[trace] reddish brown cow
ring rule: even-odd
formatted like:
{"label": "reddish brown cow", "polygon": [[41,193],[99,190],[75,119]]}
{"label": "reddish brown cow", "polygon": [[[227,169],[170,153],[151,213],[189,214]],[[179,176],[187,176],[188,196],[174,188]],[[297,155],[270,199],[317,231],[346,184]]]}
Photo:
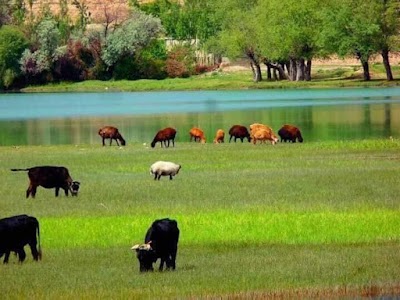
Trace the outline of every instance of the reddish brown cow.
{"label": "reddish brown cow", "polygon": [[287,125],[283,125],[281,129],[278,132],[279,137],[280,135],[281,141],[287,142],[287,141],[295,143],[297,138],[300,143],[303,142],[303,138],[299,129],[296,127],[295,126],[286,124]]}
{"label": "reddish brown cow", "polygon": [[168,127],[159,131],[158,131],[153,140],[151,144],[151,147],[154,148],[157,142],[160,142],[161,146],[162,148],[163,146],[163,142],[165,147],[169,147],[170,143],[171,140],[174,148],[174,142],[176,134],[176,130],[174,128]]}
{"label": "reddish brown cow", "polygon": [[229,131],[230,137],[229,142],[231,142],[231,140],[234,136],[234,140],[236,143],[236,139],[239,138],[242,143],[244,138],[248,138],[248,142],[252,141],[251,140],[250,134],[245,126],[239,125],[235,125],[231,127]]}
{"label": "reddish brown cow", "polygon": [[30,168],[22,169],[11,169],[11,171],[28,171],[28,176],[30,181],[29,186],[26,192],[26,199],[30,195],[35,198],[37,187],[41,186],[48,189],[51,188],[55,188],[55,196],[58,197],[60,188],[64,189],[66,197],[69,190],[73,196],[77,196],[79,188],[79,182],[73,181],[69,173],[68,169],[64,167],[50,166],[38,166]]}
{"label": "reddish brown cow", "polygon": [[122,146],[126,146],[126,142],[122,136],[117,128],[112,126],[106,126],[99,129],[98,133],[102,138],[102,145],[105,146],[105,139],[110,139],[110,147],[113,141],[114,139],[119,147],[119,145],[118,141],[120,141]]}
{"label": "reddish brown cow", "polygon": [[190,136],[190,143],[193,139],[195,142],[206,143],[206,139],[204,135],[204,133],[200,128],[194,127],[190,130],[189,134]]}

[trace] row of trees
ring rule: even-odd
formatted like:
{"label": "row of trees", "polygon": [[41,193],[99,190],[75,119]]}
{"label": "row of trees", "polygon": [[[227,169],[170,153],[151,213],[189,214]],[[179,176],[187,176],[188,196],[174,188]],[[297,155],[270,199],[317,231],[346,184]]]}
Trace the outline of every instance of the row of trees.
{"label": "row of trees", "polygon": [[[0,88],[16,87],[28,84],[61,80],[162,78],[180,76],[189,76],[196,70],[208,70],[195,66],[194,47],[183,46],[167,49],[162,38],[167,37],[180,41],[186,41],[185,45],[191,45],[190,41],[197,41],[195,45],[215,54],[232,58],[247,57],[252,68],[254,81],[262,81],[262,67],[266,67],[268,79],[311,80],[312,59],[337,55],[341,57],[354,56],[360,60],[365,80],[370,80],[369,62],[372,57],[381,54],[388,81],[393,79],[388,53],[398,50],[400,22],[400,0],[394,0],[185,0],[183,4],[176,0],[156,0],[150,3],[140,5],[136,0],[129,0],[131,11],[127,13],[115,6],[111,0],[102,0],[101,15],[94,18],[84,0],[59,0],[59,12],[55,13],[43,3],[40,13],[33,13],[33,0],[0,0]],[[73,4],[79,13],[75,19],[71,19],[67,4]]]}

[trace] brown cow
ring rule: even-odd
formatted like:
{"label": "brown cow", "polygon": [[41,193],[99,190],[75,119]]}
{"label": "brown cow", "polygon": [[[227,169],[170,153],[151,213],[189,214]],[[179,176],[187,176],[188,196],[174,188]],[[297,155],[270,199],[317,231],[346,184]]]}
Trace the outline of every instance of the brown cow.
{"label": "brown cow", "polygon": [[203,144],[206,143],[206,139],[204,135],[204,133],[200,128],[194,127],[189,131],[190,139],[190,143],[193,139],[195,142],[199,142]]}
{"label": "brown cow", "polygon": [[224,143],[224,138],[225,134],[223,130],[222,129],[218,129],[216,133],[216,135],[214,139],[214,143]]}
{"label": "brown cow", "polygon": [[234,136],[234,139],[235,143],[237,138],[239,138],[242,143],[244,138],[248,138],[248,142],[252,141],[251,140],[250,134],[245,126],[239,125],[234,125],[230,128],[229,132],[230,136],[229,142],[231,142],[231,140]]}
{"label": "brown cow", "polygon": [[176,130],[174,128],[168,127],[157,132],[151,144],[151,147],[154,148],[157,142],[160,142],[162,148],[163,146],[163,142],[165,147],[169,147],[170,143],[171,140],[174,148],[174,142],[176,134]]}
{"label": "brown cow", "polygon": [[102,145],[105,146],[105,139],[110,139],[110,147],[113,141],[114,139],[119,147],[118,139],[120,141],[122,146],[126,146],[126,142],[122,136],[117,128],[112,126],[106,126],[99,129],[98,133],[102,138]]}
{"label": "brown cow", "polygon": [[280,135],[281,141],[287,142],[287,141],[295,143],[297,138],[300,143],[303,142],[303,138],[299,129],[296,127],[295,126],[286,124],[287,125],[283,125],[281,129],[278,132],[279,137]]}
{"label": "brown cow", "polygon": [[77,196],[78,191],[80,183],[76,181],[73,181],[69,173],[68,169],[64,167],[50,166],[38,166],[30,168],[22,169],[11,169],[11,171],[28,171],[28,175],[30,182],[29,186],[26,192],[26,199],[30,195],[35,198],[37,187],[41,186],[48,189],[51,188],[55,188],[55,196],[58,197],[60,188],[64,189],[66,197],[69,190],[73,196]]}

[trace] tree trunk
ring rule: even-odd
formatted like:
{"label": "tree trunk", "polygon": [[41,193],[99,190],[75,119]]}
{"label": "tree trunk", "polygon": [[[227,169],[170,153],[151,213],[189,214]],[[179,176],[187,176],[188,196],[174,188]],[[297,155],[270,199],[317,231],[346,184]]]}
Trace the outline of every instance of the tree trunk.
{"label": "tree trunk", "polygon": [[311,81],[311,71],[312,63],[312,59],[308,59],[306,63],[305,74],[305,80],[307,81]]}
{"label": "tree trunk", "polygon": [[394,80],[393,79],[393,76],[389,60],[389,50],[387,49],[383,49],[381,53],[383,59],[383,63],[386,71],[387,80],[390,81]]}
{"label": "tree trunk", "polygon": [[289,80],[291,81],[295,81],[296,79],[296,73],[297,75],[296,66],[296,60],[291,58],[289,61],[289,67],[288,71],[289,75]]}
{"label": "tree trunk", "polygon": [[369,69],[369,65],[368,60],[362,60],[361,63],[362,63],[363,71],[364,80],[366,81],[370,81],[371,79]]}
{"label": "tree trunk", "polygon": [[252,69],[253,75],[253,80],[254,82],[258,82],[262,81],[262,74],[260,65],[254,54],[251,50],[250,50],[246,52],[247,56],[250,60],[250,64]]}
{"label": "tree trunk", "polygon": [[266,70],[267,76],[267,80],[271,80],[272,78],[272,68],[270,64],[271,63],[266,62],[268,63],[265,63],[265,64],[267,68],[267,72]]}
{"label": "tree trunk", "polygon": [[363,77],[365,81],[370,81],[371,78],[370,77],[369,68],[368,57],[366,58],[360,53],[362,52],[357,51],[356,54],[357,57],[360,61],[362,65],[363,69]]}
{"label": "tree trunk", "polygon": [[296,81],[304,81],[305,77],[305,60],[302,58],[296,60]]}

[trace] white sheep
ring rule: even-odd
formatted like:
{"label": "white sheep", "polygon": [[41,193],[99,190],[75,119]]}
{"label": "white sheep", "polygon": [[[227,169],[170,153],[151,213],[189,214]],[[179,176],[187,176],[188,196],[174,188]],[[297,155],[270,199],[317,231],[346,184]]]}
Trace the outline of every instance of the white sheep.
{"label": "white sheep", "polygon": [[156,179],[160,180],[161,176],[169,176],[172,181],[172,177],[179,173],[180,168],[181,170],[181,165],[166,161],[158,161],[151,165],[150,170],[150,174],[154,174],[155,175],[154,180],[156,180]]}

